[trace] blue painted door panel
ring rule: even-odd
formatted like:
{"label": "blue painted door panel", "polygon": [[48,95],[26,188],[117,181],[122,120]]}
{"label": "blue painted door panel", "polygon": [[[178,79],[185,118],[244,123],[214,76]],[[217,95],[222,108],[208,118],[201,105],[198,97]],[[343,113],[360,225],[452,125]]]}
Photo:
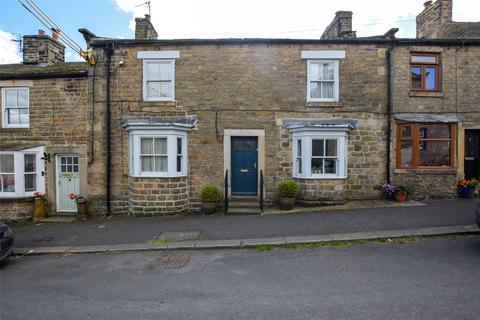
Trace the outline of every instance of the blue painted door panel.
{"label": "blue painted door panel", "polygon": [[231,137],[231,180],[232,194],[257,195],[257,185],[258,173],[257,169],[258,155],[258,137]]}

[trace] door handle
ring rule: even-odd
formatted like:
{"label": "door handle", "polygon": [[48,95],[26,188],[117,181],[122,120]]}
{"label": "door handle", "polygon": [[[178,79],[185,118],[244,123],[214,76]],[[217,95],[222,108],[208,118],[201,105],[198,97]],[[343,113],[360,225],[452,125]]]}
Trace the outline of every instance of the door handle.
{"label": "door handle", "polygon": [[247,173],[248,171],[248,169],[240,169],[240,172],[243,173]]}
{"label": "door handle", "polygon": [[253,166],[256,170],[257,167],[257,165],[256,161],[253,165]]}
{"label": "door handle", "polygon": [[468,160],[466,161],[471,160],[475,160],[475,157],[465,157],[465,160]]}

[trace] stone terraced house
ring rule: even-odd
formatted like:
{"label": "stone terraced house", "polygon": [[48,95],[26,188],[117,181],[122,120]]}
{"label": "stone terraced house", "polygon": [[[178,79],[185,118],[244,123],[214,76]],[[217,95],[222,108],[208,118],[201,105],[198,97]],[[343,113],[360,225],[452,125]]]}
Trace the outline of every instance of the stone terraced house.
{"label": "stone terraced house", "polygon": [[[75,204],[67,201],[65,194],[73,190],[87,196],[90,213],[152,215],[199,209],[200,190],[207,184],[218,185],[230,201],[230,212],[242,211],[242,201],[264,201],[266,206],[277,202],[276,186],[282,179],[293,178],[302,186],[299,200],[302,205],[315,205],[381,197],[380,185],[386,181],[409,185],[417,198],[455,196],[457,179],[461,177],[479,177],[480,111],[480,24],[452,22],[452,0],[428,1],[417,19],[417,39],[395,39],[395,28],[380,36],[358,38],[352,28],[352,12],[339,11],[320,39],[203,39],[157,40],[157,34],[148,16],[136,19],[136,38],[129,40],[97,37],[86,29],[80,29],[95,57],[95,65],[57,62],[57,58],[32,65],[25,50],[23,65],[0,66],[0,86],[2,90],[2,122],[0,150],[0,213],[10,215],[13,206],[18,216],[30,214],[32,190],[48,191],[52,212],[75,211]],[[53,55],[54,40],[45,36]],[[30,154],[35,154],[36,165],[32,168]]]}

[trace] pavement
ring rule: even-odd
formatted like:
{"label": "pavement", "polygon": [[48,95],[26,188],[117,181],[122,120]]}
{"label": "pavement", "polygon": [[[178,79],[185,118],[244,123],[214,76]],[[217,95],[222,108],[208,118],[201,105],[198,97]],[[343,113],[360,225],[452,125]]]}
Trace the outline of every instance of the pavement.
{"label": "pavement", "polygon": [[317,247],[312,249],[278,248],[269,251],[251,250],[197,250],[134,252],[94,254],[16,256],[8,263],[0,267],[1,293],[0,306],[2,319],[68,319],[72,320],[97,319],[176,319],[242,320],[333,319],[417,319],[425,320],[456,319],[480,319],[480,293],[478,280],[480,276],[480,235],[463,236],[424,238],[408,243],[396,242],[355,244],[348,246]]}
{"label": "pavement", "polygon": [[432,200],[421,203],[415,202],[407,203],[400,207],[390,207],[378,208],[378,203],[372,203],[373,208],[354,209],[311,212],[299,212],[283,214],[267,214],[255,216],[225,216],[220,213],[211,216],[195,215],[184,215],[144,218],[123,217],[98,218],[66,223],[20,223],[12,225],[15,236],[15,254],[74,253],[178,249],[197,249],[253,247],[261,245],[281,245],[295,243],[366,239],[463,233],[474,233],[480,231],[474,221],[474,212],[476,199],[454,199],[450,200]]}

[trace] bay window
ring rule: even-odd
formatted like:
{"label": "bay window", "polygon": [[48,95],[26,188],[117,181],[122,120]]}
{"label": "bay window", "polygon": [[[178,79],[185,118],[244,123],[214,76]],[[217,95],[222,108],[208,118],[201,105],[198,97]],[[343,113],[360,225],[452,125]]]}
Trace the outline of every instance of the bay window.
{"label": "bay window", "polygon": [[324,178],[329,179],[342,178],[346,178],[347,154],[347,132],[339,130],[327,131],[307,130],[294,133],[293,136],[294,142],[293,153],[294,157],[293,162],[293,176],[297,178]]}

